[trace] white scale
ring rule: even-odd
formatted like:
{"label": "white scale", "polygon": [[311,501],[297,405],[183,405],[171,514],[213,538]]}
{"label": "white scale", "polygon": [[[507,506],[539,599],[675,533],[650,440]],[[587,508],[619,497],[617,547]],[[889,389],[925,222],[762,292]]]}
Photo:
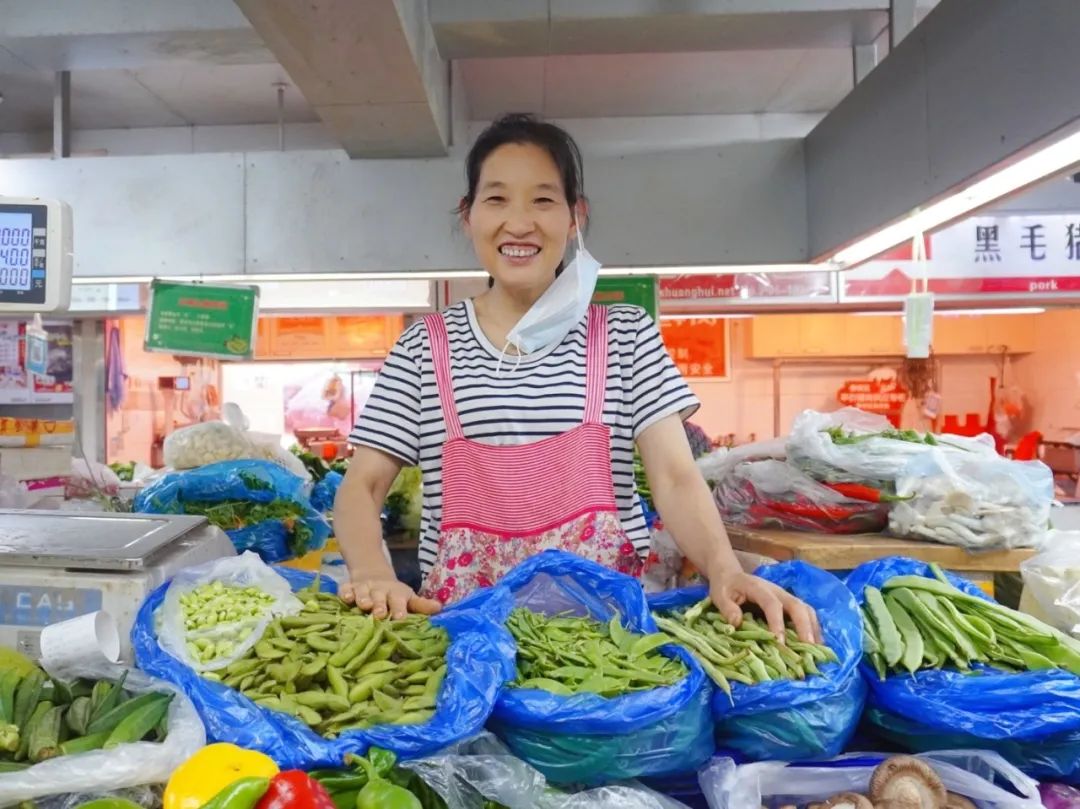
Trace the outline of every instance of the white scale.
{"label": "white scale", "polygon": [[39,657],[39,633],[44,626],[103,609],[117,621],[121,638],[122,659],[131,663],[130,633],[137,612],[146,596],[180,569],[236,553],[227,535],[200,516],[62,512],[42,510],[0,510],[0,645],[18,649],[32,658]]}
{"label": "white scale", "polygon": [[[120,627],[122,659],[131,663],[130,631],[139,607],[150,592],[180,569],[213,559],[236,555],[232,544],[224,532],[196,516],[0,510],[0,645],[16,648],[36,659],[40,654],[39,635],[44,626],[103,609],[112,615]],[[0,197],[0,316],[34,317],[69,307],[73,258],[72,217],[69,205],[52,199]]]}

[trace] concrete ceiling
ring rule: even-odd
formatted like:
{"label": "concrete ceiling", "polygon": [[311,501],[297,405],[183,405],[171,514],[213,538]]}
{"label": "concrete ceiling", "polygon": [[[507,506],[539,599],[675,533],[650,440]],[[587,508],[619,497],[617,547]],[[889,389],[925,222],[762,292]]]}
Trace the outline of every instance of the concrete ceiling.
{"label": "concrete ceiling", "polygon": [[[80,0],[81,15],[71,14],[70,0],[0,0],[0,132],[40,131],[51,127],[53,71],[72,70],[72,117],[77,130],[274,123],[278,114],[274,83],[286,81],[285,122],[321,121],[355,157],[444,153],[449,112],[441,107],[448,61],[460,62],[457,117],[481,121],[506,110],[528,110],[559,118],[588,118],[827,112],[853,88],[852,46],[882,41],[888,18],[888,0],[588,0],[313,0],[302,4],[289,0]],[[922,14],[937,0],[918,0]],[[371,36],[374,23],[386,29]]]}

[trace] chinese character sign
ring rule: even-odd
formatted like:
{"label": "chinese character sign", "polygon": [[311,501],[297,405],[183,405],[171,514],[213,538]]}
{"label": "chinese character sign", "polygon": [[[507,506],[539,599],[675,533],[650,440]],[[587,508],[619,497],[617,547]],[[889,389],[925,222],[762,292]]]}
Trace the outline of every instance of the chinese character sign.
{"label": "chinese character sign", "polygon": [[661,335],[669,354],[683,376],[687,378],[705,378],[725,381],[730,379],[730,349],[728,320],[723,318],[688,318],[663,319],[660,323]]}
{"label": "chinese character sign", "polygon": [[912,260],[910,249],[893,251],[842,274],[842,300],[893,299],[904,296],[911,290],[913,278],[920,278],[925,270],[930,291],[943,298],[968,299],[982,295],[1080,296],[1080,217],[1076,214],[1024,214],[1020,215],[972,217],[931,235],[927,261],[923,267]]}
{"label": "chinese character sign", "polygon": [[895,426],[899,426],[901,414],[909,396],[908,392],[895,378],[887,379],[874,379],[848,380],[837,392],[837,401],[846,406],[856,407],[865,411],[882,415],[889,419]]}

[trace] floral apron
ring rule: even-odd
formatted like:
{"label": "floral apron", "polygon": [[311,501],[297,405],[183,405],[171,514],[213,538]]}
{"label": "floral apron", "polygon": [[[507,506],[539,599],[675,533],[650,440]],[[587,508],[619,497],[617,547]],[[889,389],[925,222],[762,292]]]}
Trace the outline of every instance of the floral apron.
{"label": "floral apron", "polygon": [[610,430],[602,421],[606,384],[608,341],[606,308],[594,304],[589,308],[587,327],[586,398],[582,423],[572,430],[531,443],[518,445],[491,445],[465,438],[454,399],[447,332],[441,314],[426,316],[438,391],[447,434],[442,461],[442,519],[436,560],[421,589],[423,595],[446,604],[459,600],[478,588],[492,585],[516,564],[549,548],[568,551],[624,573],[639,575],[642,565],[620,522],[613,489]]}

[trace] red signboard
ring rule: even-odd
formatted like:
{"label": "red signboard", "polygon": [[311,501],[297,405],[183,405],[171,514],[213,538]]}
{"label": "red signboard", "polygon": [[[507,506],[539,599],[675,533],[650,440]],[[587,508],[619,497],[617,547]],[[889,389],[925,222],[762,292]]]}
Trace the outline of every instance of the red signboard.
{"label": "red signboard", "polygon": [[849,380],[838,390],[837,399],[842,405],[856,407],[865,411],[882,415],[888,418],[895,426],[899,427],[902,410],[909,397],[908,391],[896,380],[862,379],[864,380]]}
{"label": "red signboard", "polygon": [[730,378],[730,358],[728,320],[721,318],[666,318],[660,321],[661,334],[668,352],[684,377],[726,380]]}

